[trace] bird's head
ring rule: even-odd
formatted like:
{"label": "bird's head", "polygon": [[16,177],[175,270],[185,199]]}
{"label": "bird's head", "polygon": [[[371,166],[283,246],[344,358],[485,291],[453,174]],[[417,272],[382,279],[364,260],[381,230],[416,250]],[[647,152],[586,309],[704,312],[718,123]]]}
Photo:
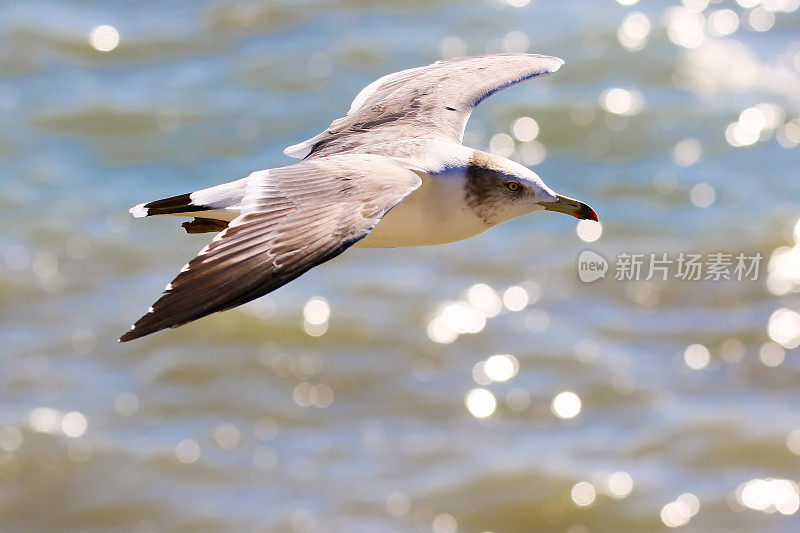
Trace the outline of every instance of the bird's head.
{"label": "bird's head", "polygon": [[477,215],[489,225],[495,225],[528,213],[541,210],[553,211],[568,214],[578,219],[599,220],[595,211],[585,203],[557,194],[548,187],[535,172],[519,164],[505,158],[475,150],[466,169],[465,198],[467,203]]}

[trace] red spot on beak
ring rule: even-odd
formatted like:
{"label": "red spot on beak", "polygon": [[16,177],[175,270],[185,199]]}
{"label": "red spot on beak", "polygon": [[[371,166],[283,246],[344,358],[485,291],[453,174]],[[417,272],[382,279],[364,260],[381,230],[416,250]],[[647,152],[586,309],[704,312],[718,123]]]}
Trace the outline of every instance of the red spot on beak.
{"label": "red spot on beak", "polygon": [[574,216],[579,219],[586,220],[599,221],[598,215],[596,213],[592,208],[585,204],[583,204],[581,208]]}

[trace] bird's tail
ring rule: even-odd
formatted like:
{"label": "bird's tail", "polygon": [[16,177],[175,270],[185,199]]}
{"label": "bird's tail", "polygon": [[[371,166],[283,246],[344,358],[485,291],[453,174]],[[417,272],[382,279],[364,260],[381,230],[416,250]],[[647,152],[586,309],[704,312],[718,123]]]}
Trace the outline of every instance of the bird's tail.
{"label": "bird's tail", "polygon": [[136,218],[157,215],[178,215],[210,210],[208,206],[195,204],[192,200],[191,192],[166,198],[140,204],[133,207],[128,211]]}
{"label": "bird's tail", "polygon": [[209,219],[230,220],[239,214],[237,208],[241,203],[245,190],[247,177],[239,180],[196,191],[136,205],[128,211],[136,218],[158,215],[200,216]]}

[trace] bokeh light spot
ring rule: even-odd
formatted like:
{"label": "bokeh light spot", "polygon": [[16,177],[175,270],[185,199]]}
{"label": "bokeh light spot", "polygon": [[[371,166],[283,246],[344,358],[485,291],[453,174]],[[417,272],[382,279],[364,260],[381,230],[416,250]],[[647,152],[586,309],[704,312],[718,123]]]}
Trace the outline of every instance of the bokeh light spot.
{"label": "bokeh light spot", "polygon": [[713,204],[716,194],[714,188],[710,185],[706,183],[700,183],[693,186],[689,193],[690,200],[696,207],[705,208]]}
{"label": "bokeh light spot", "polygon": [[750,509],[768,513],[778,512],[784,515],[794,515],[800,507],[800,489],[797,483],[791,480],[768,478],[766,479],[754,479],[741,484],[737,488],[735,492],[735,498],[743,506]]}
{"label": "bokeh light spot", "polygon": [[109,25],[100,25],[95,27],[90,31],[89,38],[90,45],[96,50],[103,52],[108,52],[113,50],[119,45],[120,37],[117,29]]}
{"label": "bokeh light spot", "polygon": [[640,113],[643,108],[644,104],[643,96],[638,91],[621,88],[612,88],[603,92],[600,97],[600,103],[601,107],[610,113],[626,116],[632,116]]}
{"label": "bokeh light spot", "polygon": [[692,344],[686,348],[683,355],[685,364],[690,368],[694,370],[701,370],[707,367],[710,362],[710,354],[708,349],[704,346],[700,344]]}
{"label": "bokeh light spot", "polygon": [[591,220],[580,220],[576,227],[577,236],[584,242],[595,242],[601,237],[603,230],[602,224],[599,222]]}
{"label": "bokeh light spot", "polygon": [[201,452],[199,444],[194,439],[186,439],[180,442],[179,442],[175,449],[175,455],[180,462],[186,464],[191,464],[199,459]]}
{"label": "bokeh light spot", "polygon": [[564,419],[569,419],[573,418],[579,414],[582,407],[582,403],[580,398],[576,393],[569,391],[564,391],[555,396],[551,403],[551,411],[558,417]]}
{"label": "bokeh light spot", "polygon": [[493,414],[496,408],[497,403],[493,394],[488,390],[480,388],[476,388],[468,392],[465,398],[465,403],[468,410],[475,418],[485,418]]}
{"label": "bokeh light spot", "polygon": [[792,349],[800,346],[800,314],[790,309],[782,308],[772,313],[768,323],[767,332],[770,338],[781,345],[785,348]]}
{"label": "bokeh light spot", "polygon": [[529,295],[525,288],[518,286],[512,286],[505,290],[502,298],[503,304],[508,310],[516,312],[525,309],[529,302]]}
{"label": "bokeh light spot", "polygon": [[619,471],[611,474],[607,480],[608,492],[611,497],[615,499],[623,499],[630,495],[633,489],[633,478],[627,472]]}
{"label": "bokeh light spot", "polygon": [[67,436],[73,438],[78,438],[84,435],[87,429],[88,423],[86,418],[81,412],[73,411],[65,414],[61,421],[61,428],[63,433]]}
{"label": "bokeh light spot", "polygon": [[513,123],[512,132],[517,139],[522,142],[528,142],[533,140],[539,135],[539,126],[535,119],[528,117],[520,117]]}
{"label": "bokeh light spot", "polygon": [[590,482],[582,481],[575,484],[572,488],[570,493],[572,501],[579,507],[586,507],[591,505],[596,500],[596,491],[594,487]]}
{"label": "bokeh light spot", "polygon": [[697,163],[702,155],[703,151],[701,143],[696,139],[685,139],[676,144],[676,145],[673,149],[672,156],[674,161],[678,166],[685,167],[689,167]]}
{"label": "bokeh light spot", "polygon": [[503,382],[507,381],[516,375],[518,371],[519,365],[517,360],[514,356],[506,354],[491,355],[484,363],[483,370],[488,378],[495,382]]}
{"label": "bokeh light spot", "polygon": [[330,307],[328,303],[324,298],[318,297],[313,297],[306,302],[303,311],[304,320],[310,324],[318,325],[326,323],[330,316]]}

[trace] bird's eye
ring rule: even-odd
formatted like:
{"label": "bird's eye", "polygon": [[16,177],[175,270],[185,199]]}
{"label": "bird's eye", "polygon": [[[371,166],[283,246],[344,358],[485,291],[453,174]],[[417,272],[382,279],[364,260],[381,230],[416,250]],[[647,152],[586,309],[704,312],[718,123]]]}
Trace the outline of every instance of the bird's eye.
{"label": "bird's eye", "polygon": [[514,181],[510,181],[506,183],[506,186],[508,190],[514,192],[518,191],[521,187],[520,183]]}

